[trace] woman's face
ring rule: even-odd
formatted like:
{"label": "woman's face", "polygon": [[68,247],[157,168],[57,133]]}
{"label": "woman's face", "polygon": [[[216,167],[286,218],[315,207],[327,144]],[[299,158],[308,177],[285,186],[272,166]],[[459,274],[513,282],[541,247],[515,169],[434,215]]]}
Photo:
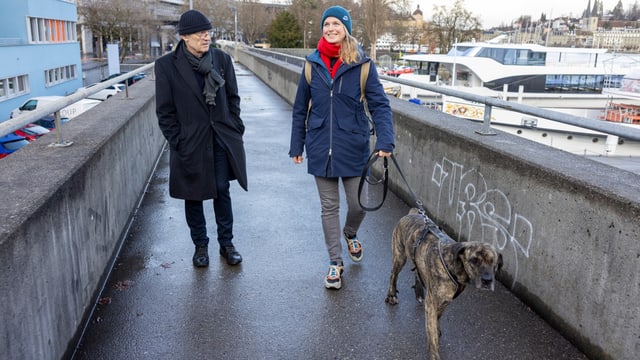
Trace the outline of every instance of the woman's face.
{"label": "woman's face", "polygon": [[323,36],[327,42],[334,44],[339,43],[346,37],[346,29],[343,24],[339,19],[330,16],[326,18],[323,24]]}

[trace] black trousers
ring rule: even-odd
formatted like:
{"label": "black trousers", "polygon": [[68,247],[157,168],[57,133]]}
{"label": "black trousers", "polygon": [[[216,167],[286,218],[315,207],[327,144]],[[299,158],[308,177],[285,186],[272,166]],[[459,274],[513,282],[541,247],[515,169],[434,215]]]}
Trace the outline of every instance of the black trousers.
{"label": "black trousers", "polygon": [[[230,184],[229,179],[232,172],[226,150],[217,140],[214,140],[214,161],[217,192],[217,196],[213,201],[213,205],[217,229],[217,239],[220,246],[231,245],[233,237],[233,219],[232,204],[230,194]],[[187,223],[190,229],[191,236],[193,243],[197,246],[204,245],[208,245],[209,241],[207,234],[205,214],[204,213],[203,201],[193,200],[185,200],[185,214]]]}

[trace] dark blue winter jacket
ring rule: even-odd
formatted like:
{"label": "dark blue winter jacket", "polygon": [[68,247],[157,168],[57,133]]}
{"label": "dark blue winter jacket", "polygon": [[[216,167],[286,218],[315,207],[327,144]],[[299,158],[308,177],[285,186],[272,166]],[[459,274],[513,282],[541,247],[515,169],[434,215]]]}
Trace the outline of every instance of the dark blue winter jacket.
{"label": "dark blue winter jacket", "polygon": [[[368,105],[375,128],[376,141],[372,150],[370,146],[370,124],[361,101],[360,78],[360,69],[363,63],[371,60],[363,54],[360,60],[353,64],[341,64],[334,79],[330,77],[329,72],[317,50],[306,58],[312,64],[311,83],[307,83],[303,69],[299,82],[295,101],[293,106],[291,139],[289,155],[292,157],[301,155],[306,151],[308,171],[312,175],[326,177],[347,177],[360,176],[369,156],[371,150],[392,152],[394,148],[394,133],[392,115],[388,99],[380,82],[375,65],[371,62],[365,93]],[[312,105],[307,119],[309,99]]]}

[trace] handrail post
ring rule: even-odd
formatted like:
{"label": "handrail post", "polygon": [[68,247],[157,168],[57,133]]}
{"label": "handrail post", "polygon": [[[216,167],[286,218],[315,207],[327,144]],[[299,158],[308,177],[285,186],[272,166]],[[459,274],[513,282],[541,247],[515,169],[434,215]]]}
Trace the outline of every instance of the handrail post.
{"label": "handrail post", "polygon": [[70,141],[63,141],[62,130],[62,125],[60,113],[60,109],[59,111],[54,112],[54,118],[56,133],[56,140],[58,140],[54,143],[50,144],[50,146],[55,147],[66,147],[70,146],[74,143]]}
{"label": "handrail post", "polygon": [[481,135],[497,135],[497,133],[492,130],[490,125],[491,123],[491,116],[492,106],[489,104],[485,104],[484,113],[483,123],[482,128],[480,131],[474,131],[477,133]]}

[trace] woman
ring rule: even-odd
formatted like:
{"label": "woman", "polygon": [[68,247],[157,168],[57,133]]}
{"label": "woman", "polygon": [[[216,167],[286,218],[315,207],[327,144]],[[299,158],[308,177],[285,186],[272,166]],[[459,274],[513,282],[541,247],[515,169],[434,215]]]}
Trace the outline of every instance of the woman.
{"label": "woman", "polygon": [[[340,6],[332,6],[324,11],[321,22],[323,34],[315,51],[306,58],[311,66],[311,78],[309,82],[301,75],[293,108],[291,142],[289,154],[297,165],[302,163],[305,149],[308,162],[308,172],[314,176],[320,197],[323,232],[329,256],[329,271],[324,280],[327,289],[341,289],[343,270],[341,236],[345,237],[350,257],[355,262],[362,260],[363,252],[361,243],[356,234],[366,214],[359,206],[358,195],[359,178],[367,162],[370,149],[370,126],[361,97],[360,80],[361,67],[363,63],[371,63],[364,91],[377,136],[374,151],[380,156],[390,156],[394,147],[394,135],[391,111],[387,97],[379,80],[375,66],[358,45],[356,39],[351,36],[352,24],[348,11]],[[345,224],[341,229],[339,214],[339,182],[341,178],[348,206]]]}

